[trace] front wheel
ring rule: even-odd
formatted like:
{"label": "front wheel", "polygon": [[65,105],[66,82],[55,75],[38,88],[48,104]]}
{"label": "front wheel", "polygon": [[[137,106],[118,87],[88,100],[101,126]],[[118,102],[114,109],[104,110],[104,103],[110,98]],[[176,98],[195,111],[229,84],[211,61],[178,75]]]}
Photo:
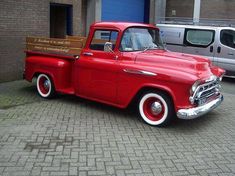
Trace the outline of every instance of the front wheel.
{"label": "front wheel", "polygon": [[37,88],[39,95],[43,97],[44,98],[51,98],[55,95],[55,91],[53,83],[51,79],[45,74],[40,74],[37,78]]}
{"label": "front wheel", "polygon": [[169,96],[162,92],[156,92],[152,91],[154,92],[145,92],[141,97],[138,105],[139,113],[143,120],[147,123],[154,126],[164,126],[168,124],[173,118],[175,114],[173,104],[171,99]]}

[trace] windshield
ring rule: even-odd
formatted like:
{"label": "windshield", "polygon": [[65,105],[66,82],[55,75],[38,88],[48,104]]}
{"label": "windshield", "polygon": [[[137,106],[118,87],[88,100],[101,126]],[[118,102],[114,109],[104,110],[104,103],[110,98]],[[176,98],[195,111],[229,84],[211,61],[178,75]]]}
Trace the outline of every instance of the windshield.
{"label": "windshield", "polygon": [[164,47],[161,40],[159,36],[159,30],[151,28],[143,28],[131,27],[133,28],[128,28],[124,33],[121,41],[120,50],[123,51],[144,51],[150,49],[164,49]]}

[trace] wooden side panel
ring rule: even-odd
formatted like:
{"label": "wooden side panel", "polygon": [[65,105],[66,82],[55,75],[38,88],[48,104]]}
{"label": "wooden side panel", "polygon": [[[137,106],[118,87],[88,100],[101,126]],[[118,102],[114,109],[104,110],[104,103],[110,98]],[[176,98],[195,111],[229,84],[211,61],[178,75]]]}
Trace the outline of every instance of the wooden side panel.
{"label": "wooden side panel", "polygon": [[52,38],[34,37],[27,37],[26,40],[26,50],[29,51],[36,51],[50,53],[59,53],[69,55],[79,55],[81,51],[81,49],[85,46],[86,38],[82,37],[79,39],[62,39]]}

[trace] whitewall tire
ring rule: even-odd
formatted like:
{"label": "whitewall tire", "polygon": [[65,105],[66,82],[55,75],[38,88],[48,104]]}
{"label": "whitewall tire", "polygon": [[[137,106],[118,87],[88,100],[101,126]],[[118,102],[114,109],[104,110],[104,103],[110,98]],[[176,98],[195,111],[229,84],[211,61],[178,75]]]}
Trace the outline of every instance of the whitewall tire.
{"label": "whitewall tire", "polygon": [[53,97],[55,92],[53,83],[51,79],[45,74],[40,74],[37,78],[37,89],[40,96],[44,98],[49,98]]}
{"label": "whitewall tire", "polygon": [[173,104],[170,98],[165,94],[161,92],[147,92],[143,94],[139,100],[138,107],[139,113],[143,120],[148,124],[155,126],[163,126],[169,123],[173,117],[174,115],[174,111]]}

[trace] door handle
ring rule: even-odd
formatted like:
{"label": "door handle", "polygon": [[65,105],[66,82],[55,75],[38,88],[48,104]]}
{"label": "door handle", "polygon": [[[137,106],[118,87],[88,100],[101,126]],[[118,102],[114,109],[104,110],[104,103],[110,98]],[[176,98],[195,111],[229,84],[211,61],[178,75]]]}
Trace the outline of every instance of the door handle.
{"label": "door handle", "polygon": [[86,56],[93,56],[93,53],[89,52],[84,52],[83,55]]}
{"label": "door handle", "polygon": [[115,54],[114,59],[117,60],[118,58],[117,54],[116,56]]}
{"label": "door handle", "polygon": [[221,46],[217,47],[217,53],[220,53],[221,51],[221,47],[219,47]]}
{"label": "door handle", "polygon": [[228,55],[233,56],[235,54],[233,53],[228,53]]}
{"label": "door handle", "polygon": [[210,46],[210,51],[212,54],[213,50],[213,46]]}
{"label": "door handle", "polygon": [[78,55],[74,55],[75,60],[76,59],[79,59],[80,56]]}

